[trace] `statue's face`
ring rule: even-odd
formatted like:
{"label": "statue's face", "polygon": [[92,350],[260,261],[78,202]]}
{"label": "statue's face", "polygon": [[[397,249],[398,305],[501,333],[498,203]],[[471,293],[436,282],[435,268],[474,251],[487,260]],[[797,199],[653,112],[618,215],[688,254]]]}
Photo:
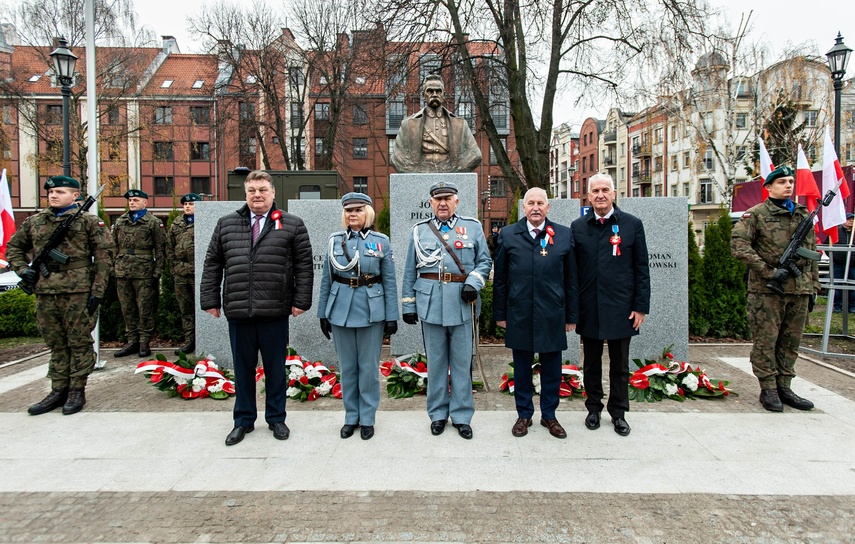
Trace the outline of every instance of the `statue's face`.
{"label": "statue's face", "polygon": [[444,89],[442,85],[436,82],[432,81],[425,85],[423,93],[425,103],[432,108],[440,108],[444,100]]}

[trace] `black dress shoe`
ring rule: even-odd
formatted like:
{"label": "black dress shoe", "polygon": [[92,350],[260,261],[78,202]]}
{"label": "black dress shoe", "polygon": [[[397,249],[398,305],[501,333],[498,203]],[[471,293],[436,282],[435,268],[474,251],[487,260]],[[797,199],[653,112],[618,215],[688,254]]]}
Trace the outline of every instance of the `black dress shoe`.
{"label": "black dress shoe", "polygon": [[532,426],[532,420],[524,418],[517,418],[517,419],[512,428],[512,435],[516,437],[522,437],[528,434],[528,427]]}
{"label": "black dress shoe", "polygon": [[585,426],[590,430],[597,430],[600,426],[600,412],[589,412],[589,413],[585,420]]}
{"label": "black dress shoe", "polygon": [[777,391],[779,398],[782,403],[794,408],[801,410],[810,410],[814,408],[814,403],[795,394],[791,389],[787,388],[778,387]]}
{"label": "black dress shoe", "polygon": [[622,436],[629,436],[631,429],[630,427],[624,418],[620,417],[621,418],[613,418],[612,422],[616,433]]}
{"label": "black dress shoe", "polygon": [[183,346],[176,350],[175,349],[175,354],[178,355],[180,351],[186,354],[192,354],[195,350],[195,341],[189,341]]}
{"label": "black dress shoe", "polygon": [[284,422],[276,422],[278,423],[268,425],[268,428],[273,431],[274,438],[278,440],[285,440],[289,438],[290,434],[290,430]]}
{"label": "black dress shoe", "polygon": [[225,442],[227,446],[235,445],[243,440],[245,435],[253,431],[255,426],[246,427],[242,427],[236,426],[227,436]]}
{"label": "black dress shoe", "polygon": [[350,438],[354,433],[357,428],[359,428],[359,423],[351,425],[352,424],[346,424],[341,428],[340,433],[341,438],[344,439]]}
{"label": "black dress shoe", "polygon": [[360,432],[361,439],[366,440],[371,439],[374,435],[374,426],[362,426]]}
{"label": "black dress shoe", "polygon": [[141,342],[140,345],[138,355],[140,357],[149,357],[152,353],[148,342]]}
{"label": "black dress shoe", "polygon": [[766,410],[774,412],[783,412],[783,405],[778,395],[777,389],[762,389],[759,399],[760,403]]}
{"label": "black dress shoe", "polygon": [[65,404],[68,397],[69,389],[67,388],[54,388],[44,399],[28,408],[28,413],[31,415],[40,415],[51,411]]}
{"label": "black dress shoe", "polygon": [[473,438],[473,432],[471,426],[468,424],[452,424],[457,430],[459,435],[463,438],[468,440]]}
{"label": "black dress shoe", "polygon": [[118,358],[128,356],[138,352],[141,345],[137,342],[133,342],[135,343],[130,343],[126,345],[115,353],[114,356]]}
{"label": "black dress shoe", "polygon": [[70,388],[68,394],[67,400],[62,408],[62,415],[70,415],[81,411],[86,402],[84,388]]}
{"label": "black dress shoe", "polygon": [[434,436],[441,435],[444,431],[445,427],[448,421],[444,419],[445,420],[440,420],[432,421],[430,426],[431,432]]}

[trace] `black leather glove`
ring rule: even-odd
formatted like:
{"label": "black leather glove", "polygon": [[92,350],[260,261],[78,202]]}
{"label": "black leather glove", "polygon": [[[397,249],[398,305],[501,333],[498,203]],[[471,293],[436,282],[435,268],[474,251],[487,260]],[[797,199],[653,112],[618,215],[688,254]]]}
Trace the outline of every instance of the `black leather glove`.
{"label": "black leather glove", "polygon": [[156,277],[152,279],[152,283],[155,294],[159,294],[160,292],[160,277]]}
{"label": "black leather glove", "polygon": [[808,308],[810,314],[813,310],[815,306],[817,295],[814,294],[809,296],[808,303]]}
{"label": "black leather glove", "polygon": [[418,322],[418,318],[417,313],[404,313],[402,316],[403,321],[408,324],[413,325],[414,325]]}
{"label": "black leather glove", "polygon": [[398,330],[398,326],[397,321],[386,321],[384,328],[384,336],[390,336],[396,334]]}
{"label": "black leather glove", "polygon": [[31,268],[27,268],[20,276],[22,280],[29,284],[33,284],[37,281],[38,277],[38,273],[35,269]]}
{"label": "black leather glove", "polygon": [[102,299],[94,296],[90,296],[87,303],[87,309],[89,316],[94,315],[97,311]]}
{"label": "black leather glove", "polygon": [[331,325],[328,319],[324,318],[320,318],[320,327],[322,332],[327,339],[331,339],[331,335],[332,329]]}
{"label": "black leather glove", "polygon": [[461,298],[465,303],[470,304],[474,303],[478,297],[478,291],[472,286],[467,284],[463,286],[461,293]]}
{"label": "black leather glove", "polygon": [[777,268],[772,280],[780,284],[786,283],[789,277],[789,271],[784,268]]}

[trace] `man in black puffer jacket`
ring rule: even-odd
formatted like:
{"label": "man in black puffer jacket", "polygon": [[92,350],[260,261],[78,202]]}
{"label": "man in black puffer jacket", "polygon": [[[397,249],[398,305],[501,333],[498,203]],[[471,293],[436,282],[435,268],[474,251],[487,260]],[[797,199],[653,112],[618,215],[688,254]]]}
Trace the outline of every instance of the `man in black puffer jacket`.
{"label": "man in black puffer jacket", "polygon": [[312,252],[307,229],[300,218],[277,209],[274,200],[275,192],[271,177],[266,172],[254,171],[248,175],[244,184],[248,203],[237,211],[221,218],[215,228],[206,256],[200,288],[200,304],[202,309],[215,317],[220,317],[221,311],[227,317],[235,372],[236,394],[233,429],[226,438],[226,445],[238,444],[253,429],[256,416],[255,373],[258,352],[261,351],[266,383],[266,401],[265,418],[276,439],[286,440],[291,432],[285,423],[286,411],[287,369],[285,362],[288,339],[288,316],[295,317],[311,308],[313,276]]}

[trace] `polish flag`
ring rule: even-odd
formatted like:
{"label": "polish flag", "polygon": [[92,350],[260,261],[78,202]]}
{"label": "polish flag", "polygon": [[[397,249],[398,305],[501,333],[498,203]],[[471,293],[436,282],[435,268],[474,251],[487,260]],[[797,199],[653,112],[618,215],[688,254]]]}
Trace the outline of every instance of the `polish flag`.
{"label": "polish flag", "polygon": [[775,168],[773,163],[762,138],[758,137],[759,145],[760,172],[760,176],[762,181],[761,186],[761,193],[762,201],[769,197],[768,192],[765,187],[765,181],[767,177]]}
{"label": "polish flag", "polygon": [[809,211],[813,211],[817,205],[816,200],[822,197],[817,186],[802,146],[799,143],[796,176],[795,196],[803,196],[807,197],[806,205]]}
{"label": "polish flag", "polygon": [[849,196],[849,188],[841,168],[833,145],[828,127],[826,127],[825,139],[823,149],[823,191],[827,193],[830,189],[837,193],[830,204],[822,210],[822,227],[834,244],[838,242],[837,227],[845,222],[845,216],[844,199]]}
{"label": "polish flag", "polygon": [[3,169],[0,175],[0,269],[7,267],[8,263],[5,260],[7,245],[16,230],[10,192],[6,174],[6,169]]}

